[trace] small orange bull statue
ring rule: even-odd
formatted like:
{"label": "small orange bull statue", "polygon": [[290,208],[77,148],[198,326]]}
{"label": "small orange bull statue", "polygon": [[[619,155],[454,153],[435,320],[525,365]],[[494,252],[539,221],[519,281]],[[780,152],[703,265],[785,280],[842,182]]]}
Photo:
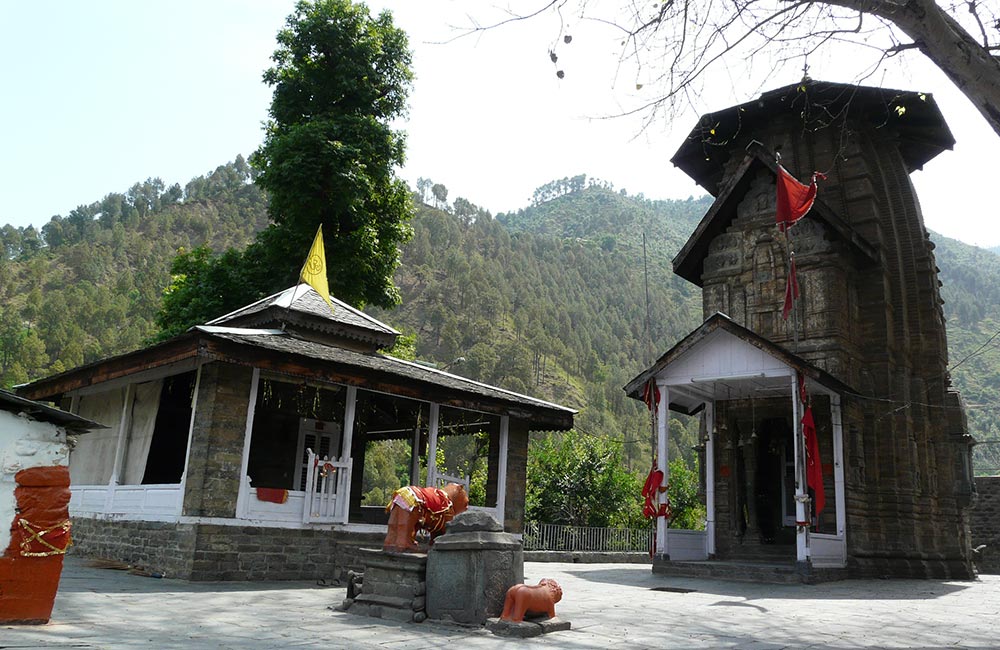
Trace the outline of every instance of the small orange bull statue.
{"label": "small orange bull statue", "polygon": [[397,490],[386,507],[389,517],[387,534],[383,546],[383,551],[402,552],[415,552],[420,550],[415,536],[418,530],[424,530],[431,534],[431,544],[437,536],[443,533],[448,522],[468,508],[469,501],[464,486],[452,482],[443,488],[409,486]]}
{"label": "small orange bull statue", "polygon": [[538,585],[517,584],[507,589],[501,620],[519,623],[524,620],[525,615],[542,616],[549,618],[555,617],[554,605],[562,599],[562,589],[556,581],[551,579],[541,579]]}

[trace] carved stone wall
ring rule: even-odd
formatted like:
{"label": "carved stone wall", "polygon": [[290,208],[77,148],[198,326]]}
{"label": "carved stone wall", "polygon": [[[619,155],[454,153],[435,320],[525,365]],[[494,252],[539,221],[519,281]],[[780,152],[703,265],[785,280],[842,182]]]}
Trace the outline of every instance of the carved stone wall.
{"label": "carved stone wall", "polygon": [[[865,263],[840,236],[809,215],[792,229],[791,245],[795,252],[801,296],[792,319],[782,320],[788,242],[775,228],[775,177],[765,170],[753,178],[727,230],[713,239],[702,267],[704,317],[718,311],[819,366],[858,391],[858,395],[844,395],[844,415],[849,567],[855,575],[971,577],[967,508],[961,487],[969,482],[962,458],[969,448],[959,400],[950,398],[945,327],[933,249],[895,132],[852,118],[818,130],[803,129],[797,112],[788,112],[732,139],[727,174],[734,173],[751,139],[781,153],[783,165],[800,180],[819,169],[830,177],[820,185],[819,198],[880,252],[878,264]],[[719,485],[720,508],[738,508],[726,486]],[[719,512],[719,534],[727,532],[725,521],[738,516]],[[719,447],[720,459],[732,451]],[[719,541],[720,554],[729,547]]]}

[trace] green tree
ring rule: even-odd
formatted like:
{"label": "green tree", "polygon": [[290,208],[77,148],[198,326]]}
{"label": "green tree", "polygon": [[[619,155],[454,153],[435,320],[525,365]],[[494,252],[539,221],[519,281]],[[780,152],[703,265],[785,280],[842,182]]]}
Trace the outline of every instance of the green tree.
{"label": "green tree", "polygon": [[410,198],[408,188],[392,171],[404,162],[405,134],[392,128],[391,122],[405,113],[407,96],[412,78],[406,33],[394,27],[388,11],[373,18],[365,5],[342,0],[324,0],[314,3],[300,2],[278,37],[279,46],[272,57],[276,65],[263,76],[274,92],[264,143],[250,160],[260,172],[256,182],[269,193],[269,214],[281,231],[280,243],[291,248],[278,251],[281,260],[289,252],[296,261],[304,255],[319,223],[323,223],[327,249],[337,253],[328,255],[332,292],[353,304],[395,305],[399,297],[391,277],[398,263],[398,247],[409,238]]}
{"label": "green tree", "polygon": [[668,496],[670,501],[672,514],[669,524],[671,528],[694,530],[704,530],[707,511],[699,496],[699,477],[697,469],[691,469],[682,458],[676,458],[668,464],[669,469]]}
{"label": "green tree", "polygon": [[[292,284],[319,224],[323,226],[331,293],[352,304],[391,307],[400,301],[392,276],[399,262],[399,248],[411,235],[409,220],[413,209],[408,188],[393,171],[404,162],[405,134],[392,128],[392,121],[404,114],[412,77],[406,33],[394,27],[388,11],[373,18],[365,5],[343,0],[300,1],[277,38],[278,46],[272,57],[275,65],[264,73],[264,81],[274,89],[263,145],[249,160],[258,173],[254,182],[268,192],[271,223],[242,254],[186,259],[183,274],[177,274],[158,321],[165,337]],[[221,303],[202,301],[215,310],[202,312],[190,306],[204,290],[221,297]],[[217,278],[239,278],[243,290],[230,294],[212,283]],[[239,268],[220,273],[219,264],[233,265]]]}
{"label": "green tree", "polygon": [[639,477],[627,470],[623,462],[621,442],[613,439],[582,435],[574,430],[560,436],[533,439],[529,448],[527,477],[526,516],[528,520],[546,523],[582,526],[606,526],[639,527],[644,525],[641,513],[641,485]]}

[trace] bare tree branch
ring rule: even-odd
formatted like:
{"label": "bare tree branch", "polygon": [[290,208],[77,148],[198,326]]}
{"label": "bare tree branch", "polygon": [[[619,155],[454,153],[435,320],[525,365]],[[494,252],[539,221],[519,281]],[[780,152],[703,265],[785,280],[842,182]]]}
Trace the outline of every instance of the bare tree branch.
{"label": "bare tree branch", "polygon": [[975,0],[971,0],[967,2],[969,12],[973,17],[980,29],[983,40],[983,46],[987,48],[990,46],[989,40],[987,36],[985,28],[979,16],[977,8],[978,4]]}
{"label": "bare tree branch", "polygon": [[754,59],[767,60],[768,75],[799,60],[805,66],[817,53],[848,42],[874,53],[872,66],[862,63],[856,79],[872,77],[889,58],[910,50],[918,50],[939,68],[964,92],[1000,136],[1000,60],[993,54],[1000,49],[1000,10],[992,0],[797,0],[631,0],[623,6],[599,0],[539,0],[539,9],[499,21],[488,27],[476,25],[465,34],[481,32],[548,12],[560,12],[572,1],[579,19],[613,28],[621,40],[615,79],[626,69],[635,72],[635,89],[641,92],[635,106],[624,106],[615,116],[645,114],[644,122],[649,125],[664,109],[674,111],[678,105],[694,104],[713,74],[730,75],[732,81],[744,81],[759,64]]}

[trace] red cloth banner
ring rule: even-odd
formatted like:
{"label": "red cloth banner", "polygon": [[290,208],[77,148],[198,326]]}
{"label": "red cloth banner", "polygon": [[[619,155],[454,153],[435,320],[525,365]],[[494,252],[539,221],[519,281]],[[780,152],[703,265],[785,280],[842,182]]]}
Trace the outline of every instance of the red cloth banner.
{"label": "red cloth banner", "polygon": [[782,316],[783,320],[787,320],[790,313],[793,307],[793,301],[798,299],[799,295],[799,286],[797,280],[797,275],[795,261],[793,256],[790,264],[788,277],[786,283],[786,288]]}
{"label": "red cloth banner", "polygon": [[806,451],[806,471],[807,485],[814,490],[814,515],[819,516],[825,506],[825,496],[823,482],[822,465],[820,461],[818,438],[811,408],[807,406],[802,419],[802,425]]}
{"label": "red cloth banner", "polygon": [[649,410],[652,411],[657,408],[661,398],[661,393],[653,378],[649,379],[644,388],[643,399]]}
{"label": "red cloth banner", "polygon": [[826,179],[825,175],[819,172],[813,172],[811,183],[807,186],[801,183],[779,165],[776,184],[777,188],[776,222],[780,231],[784,232],[809,212],[815,200],[817,192],[816,178]]}
{"label": "red cloth banner", "polygon": [[664,476],[664,472],[654,467],[648,475],[643,488],[642,493],[644,500],[643,514],[646,518],[667,517],[671,517],[669,498],[666,503],[661,503],[657,504],[657,498],[662,488]]}

